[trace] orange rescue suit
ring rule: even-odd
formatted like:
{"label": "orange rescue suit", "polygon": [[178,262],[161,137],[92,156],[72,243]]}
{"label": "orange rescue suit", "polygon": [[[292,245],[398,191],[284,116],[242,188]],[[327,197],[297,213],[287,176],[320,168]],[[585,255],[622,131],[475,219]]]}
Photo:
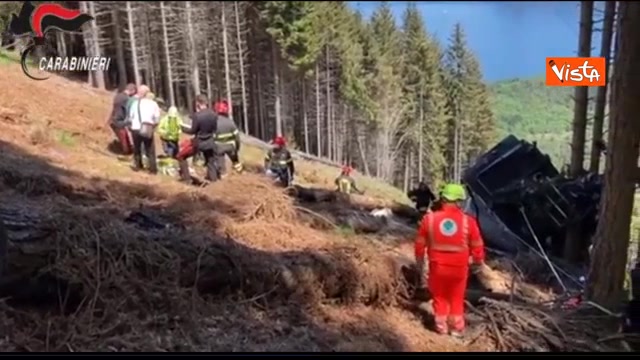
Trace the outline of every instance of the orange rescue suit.
{"label": "orange rescue suit", "polygon": [[445,203],[440,210],[425,215],[421,222],[415,244],[415,257],[421,272],[421,280],[424,285],[426,278],[426,267],[425,252],[427,252],[429,273],[428,280],[428,287],[433,299],[433,308],[438,332],[446,332],[447,322],[457,331],[462,331],[464,327],[464,297],[467,284],[469,268],[469,257],[471,256],[475,264],[481,264],[484,260],[484,247],[477,221],[472,217],[464,213],[457,205]]}

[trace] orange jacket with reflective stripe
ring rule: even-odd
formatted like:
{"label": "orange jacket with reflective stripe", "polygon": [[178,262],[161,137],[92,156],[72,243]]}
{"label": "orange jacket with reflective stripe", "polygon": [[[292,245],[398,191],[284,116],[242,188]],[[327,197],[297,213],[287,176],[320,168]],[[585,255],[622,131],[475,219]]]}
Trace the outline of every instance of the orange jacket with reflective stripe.
{"label": "orange jacket with reflective stripe", "polygon": [[458,206],[451,204],[444,204],[440,210],[425,215],[421,222],[415,246],[415,256],[418,261],[423,261],[426,251],[430,262],[447,265],[468,267],[470,255],[475,263],[484,262],[484,245],[477,222],[474,218],[464,213]]}

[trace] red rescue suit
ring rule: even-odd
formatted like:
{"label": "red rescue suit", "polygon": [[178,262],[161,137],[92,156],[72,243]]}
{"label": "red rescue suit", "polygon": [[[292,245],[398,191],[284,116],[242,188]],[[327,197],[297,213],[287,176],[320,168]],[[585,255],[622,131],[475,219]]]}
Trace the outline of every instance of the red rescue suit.
{"label": "red rescue suit", "polygon": [[464,330],[464,302],[469,270],[469,256],[472,256],[474,263],[479,264],[484,261],[484,247],[477,221],[472,217],[467,215],[455,204],[445,203],[440,210],[425,215],[420,225],[415,245],[415,258],[420,269],[423,285],[426,279],[426,266],[425,251],[428,257],[428,287],[433,299],[433,307],[436,325],[436,331],[440,333],[447,333],[450,325],[453,331],[460,332]]}

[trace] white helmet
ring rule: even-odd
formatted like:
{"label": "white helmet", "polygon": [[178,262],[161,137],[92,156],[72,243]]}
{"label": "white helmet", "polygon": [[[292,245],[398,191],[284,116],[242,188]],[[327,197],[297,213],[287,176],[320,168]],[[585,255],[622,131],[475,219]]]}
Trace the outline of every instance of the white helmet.
{"label": "white helmet", "polygon": [[171,106],[168,111],[168,116],[174,117],[178,116],[178,111],[176,106]]}

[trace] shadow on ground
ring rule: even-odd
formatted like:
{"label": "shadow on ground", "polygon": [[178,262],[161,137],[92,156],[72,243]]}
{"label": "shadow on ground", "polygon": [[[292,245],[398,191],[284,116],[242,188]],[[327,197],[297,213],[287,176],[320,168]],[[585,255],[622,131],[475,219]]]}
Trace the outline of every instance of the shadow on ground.
{"label": "shadow on ground", "polygon": [[[341,316],[324,311],[329,306],[337,307],[355,305],[383,306],[393,303],[398,285],[394,281],[363,278],[363,261],[353,249],[338,248],[314,251],[271,252],[254,249],[219,234],[217,217],[241,212],[231,203],[214,199],[188,188],[170,198],[150,186],[87,177],[80,173],[58,167],[7,142],[0,142],[0,193],[3,199],[0,215],[9,229],[10,238],[7,275],[0,281],[1,314],[0,346],[7,351],[323,351],[341,350],[362,351],[408,351],[408,344],[382,319],[377,317]],[[125,220],[133,213],[144,213],[166,227],[155,227]]]}

